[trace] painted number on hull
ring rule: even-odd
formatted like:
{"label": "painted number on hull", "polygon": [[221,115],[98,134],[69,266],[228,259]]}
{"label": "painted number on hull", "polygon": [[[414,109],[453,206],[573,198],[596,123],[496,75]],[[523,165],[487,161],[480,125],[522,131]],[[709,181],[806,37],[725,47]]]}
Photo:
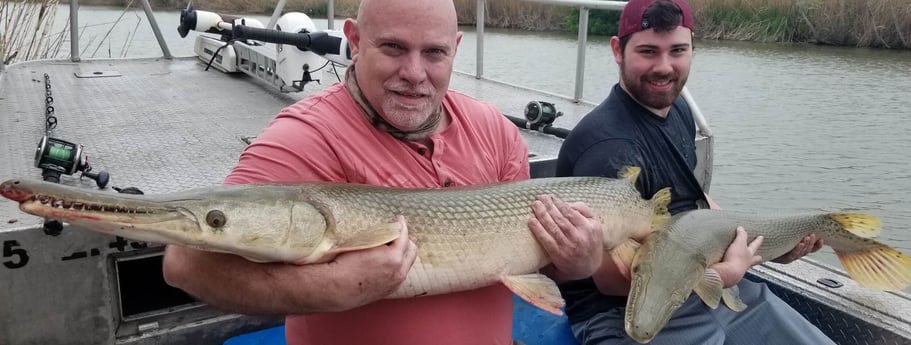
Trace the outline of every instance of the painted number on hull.
{"label": "painted number on hull", "polygon": [[109,248],[116,249],[121,252],[125,251],[127,249],[127,245],[133,249],[147,248],[149,244],[142,242],[128,241],[122,237],[118,236],[117,235],[116,239],[108,244]]}
{"label": "painted number on hull", "polygon": [[29,257],[27,251],[20,247],[19,241],[11,240],[3,242],[3,258],[11,258],[3,262],[3,265],[11,269],[23,268],[29,261]]}

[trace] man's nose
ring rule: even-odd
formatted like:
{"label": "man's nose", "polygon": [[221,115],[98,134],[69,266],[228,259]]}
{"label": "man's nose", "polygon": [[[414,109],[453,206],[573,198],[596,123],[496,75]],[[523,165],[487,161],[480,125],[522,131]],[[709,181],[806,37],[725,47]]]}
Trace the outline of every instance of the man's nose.
{"label": "man's nose", "polygon": [[667,54],[663,54],[656,60],[656,64],[653,67],[653,73],[668,74],[673,72],[673,68],[672,61],[671,57]]}
{"label": "man's nose", "polygon": [[414,85],[421,83],[426,79],[427,75],[425,64],[420,53],[409,53],[404,58],[399,69],[399,77],[404,80],[405,80]]}

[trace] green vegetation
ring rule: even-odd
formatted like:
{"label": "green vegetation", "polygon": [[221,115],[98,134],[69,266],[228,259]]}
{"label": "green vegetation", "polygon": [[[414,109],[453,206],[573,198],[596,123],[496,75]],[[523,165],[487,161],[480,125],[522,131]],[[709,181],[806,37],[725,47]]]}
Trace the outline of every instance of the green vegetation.
{"label": "green vegetation", "polygon": [[[804,42],[835,45],[911,49],[911,0],[689,0],[696,20],[696,36],[700,38],[778,42]],[[486,26],[530,30],[575,32],[578,26],[578,9],[516,0],[486,0]],[[271,14],[277,0],[197,0],[193,3],[196,8],[233,14],[244,13]],[[594,35],[611,35],[615,33],[619,14],[614,11],[590,10],[589,31]],[[325,16],[327,0],[288,0],[285,10],[302,12],[315,17]],[[459,22],[465,25],[474,25],[476,18],[476,0],[455,0]],[[336,0],[336,17],[355,16],[358,0]],[[154,8],[183,9],[187,0],[153,0]],[[80,0],[81,4],[124,5],[128,0]],[[24,0],[32,3],[43,0]]]}
{"label": "green vegetation", "polygon": [[[615,35],[618,31],[620,15],[620,11],[600,10],[589,10],[589,23],[588,27],[590,35]],[[579,26],[579,9],[573,9],[572,14],[566,17],[564,23],[564,28],[577,33]]]}

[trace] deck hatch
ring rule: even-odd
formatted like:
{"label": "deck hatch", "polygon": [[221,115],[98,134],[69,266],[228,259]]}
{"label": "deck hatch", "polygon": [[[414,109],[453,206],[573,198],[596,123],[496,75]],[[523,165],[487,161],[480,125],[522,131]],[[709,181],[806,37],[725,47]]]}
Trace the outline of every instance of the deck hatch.
{"label": "deck hatch", "polygon": [[163,256],[160,252],[155,254],[115,259],[117,282],[119,293],[121,317],[125,320],[143,316],[144,314],[170,311],[178,307],[196,303],[194,299],[182,290],[170,286],[163,280],[162,263]]}

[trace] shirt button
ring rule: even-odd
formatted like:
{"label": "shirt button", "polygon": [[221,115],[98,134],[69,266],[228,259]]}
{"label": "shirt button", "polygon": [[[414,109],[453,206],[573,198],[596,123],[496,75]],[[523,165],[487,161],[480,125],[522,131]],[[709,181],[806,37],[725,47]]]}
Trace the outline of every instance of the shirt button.
{"label": "shirt button", "polygon": [[452,185],[452,181],[448,179],[444,182],[444,187],[450,187]]}

